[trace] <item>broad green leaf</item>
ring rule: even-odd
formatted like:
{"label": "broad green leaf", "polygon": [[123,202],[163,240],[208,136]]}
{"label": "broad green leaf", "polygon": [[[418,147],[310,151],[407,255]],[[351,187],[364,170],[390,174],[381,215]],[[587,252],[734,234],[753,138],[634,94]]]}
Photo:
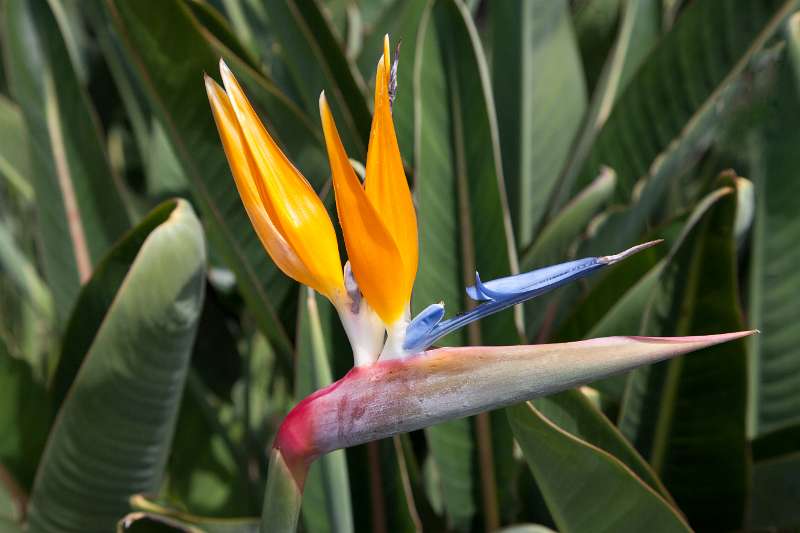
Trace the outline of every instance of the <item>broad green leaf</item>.
{"label": "broad green leaf", "polygon": [[556,206],[564,203],[571,195],[573,188],[585,185],[595,176],[600,165],[607,165],[615,169],[619,178],[619,192],[628,196],[637,180],[645,175],[660,155],[692,125],[696,116],[706,113],[717,104],[717,98],[741,73],[754,53],[761,49],[794,7],[794,0],[745,0],[734,4],[723,0],[690,3],[684,10],[673,29],[663,37],[623,92],[595,142],[586,162],[574,181],[568,175],[560,186]]}
{"label": "broad green leaf", "polygon": [[13,520],[4,517],[0,517],[0,526],[4,532],[11,533],[22,533],[25,531],[24,527],[17,522]]}
{"label": "broad green leaf", "polygon": [[19,248],[6,225],[0,225],[0,268],[15,285],[26,300],[40,316],[46,319],[52,318],[53,304],[49,288],[40,277],[34,265]]}
{"label": "broad green leaf", "polygon": [[58,409],[66,396],[88,352],[103,321],[144,242],[156,228],[167,221],[177,206],[176,201],[167,201],[156,207],[119,241],[98,264],[92,276],[84,286],[77,299],[63,335],[61,351],[49,385],[52,393],[54,407]]}
{"label": "broad green leaf", "polygon": [[[608,453],[621,462],[660,496],[669,503],[674,505],[672,498],[656,475],[647,463],[619,431],[591,402],[583,393],[576,389],[572,389],[557,394],[536,399],[531,402],[541,415],[545,417],[562,431],[567,433],[574,439],[584,445],[587,449],[593,447]],[[535,446],[534,442],[529,446]]]}
{"label": "broad green leaf", "polygon": [[[286,145],[287,154],[314,184],[319,185],[328,172],[319,140],[319,129],[270,82],[233,55],[203,29],[183,3],[176,0],[132,2],[107,0],[106,5],[116,28],[123,37],[126,53],[145,84],[143,88],[171,143],[188,179],[209,233],[209,240],[235,274],[243,296],[253,312],[261,329],[267,334],[286,363],[291,359],[291,342],[275,311],[291,296],[293,284],[272,263],[263,249],[243,209],[225,158],[202,85],[202,72],[217,73],[219,56],[223,55],[244,84],[255,105],[266,110],[265,123],[283,125],[272,133]],[[172,46],[164,47],[163,42],[172,42]],[[181,65],[168,68],[163,65]]]}
{"label": "broad green leaf", "polygon": [[621,14],[624,4],[623,0],[583,0],[579,2],[573,2],[575,31],[580,51],[586,83],[589,89],[593,93],[604,66],[612,53],[615,37],[619,32]]}
{"label": "broad green leaf", "polygon": [[[325,455],[315,462],[309,470],[305,484],[302,512],[305,526],[311,531],[318,532],[332,531],[346,533],[354,530],[347,464],[344,450],[338,450]],[[331,337],[323,328],[323,323],[336,317],[327,301],[320,302],[325,308],[318,308],[319,300],[312,289],[302,290],[298,328],[297,353],[298,358],[295,394],[300,399],[333,382],[329,359],[332,348]]]}
{"label": "broad green leaf", "polygon": [[570,182],[574,180],[575,174],[581,170],[597,136],[612,111],[614,104],[659,37],[659,28],[661,4],[658,0],[636,0],[622,3],[620,24],[616,39],[594,90],[582,125],[567,163],[562,172],[561,179]]}
{"label": "broad green leaf", "polygon": [[[554,337],[560,341],[567,341],[621,334],[638,334],[641,330],[642,315],[658,286],[660,277],[674,254],[688,236],[692,234],[703,217],[721,198],[730,193],[729,189],[721,188],[704,197],[695,207],[690,216],[682,217],[648,235],[648,239],[663,238],[666,242],[659,246],[647,250],[630,258],[601,277],[584,298],[579,300]],[[627,376],[616,376],[592,384],[616,406],[622,402]]]}
{"label": "broad green leaf", "polygon": [[[44,386],[35,379],[30,364],[8,354],[0,341],[0,471],[0,484],[11,484],[24,490],[29,491],[50,428],[51,412],[50,399]],[[9,475],[9,479],[5,480],[3,474]]]}
{"label": "broad green leaf", "polygon": [[258,69],[258,61],[250,52],[248,48],[244,46],[225,19],[213,6],[208,3],[202,2],[187,2],[187,6],[189,7],[199,23],[216,39],[234,55],[242,60],[252,68]]}
{"label": "broad green leaf", "polygon": [[698,225],[715,205],[723,198],[731,193],[731,188],[724,186],[713,191],[700,200],[689,215],[676,217],[671,223],[658,228],[648,235],[649,239],[664,238],[664,243],[632,256],[603,275],[578,304],[561,327],[556,339],[562,341],[576,340],[616,334],[636,334],[641,332],[641,324],[644,310],[658,284],[658,278],[688,237],[698,230]]}
{"label": "broad green leaf", "polygon": [[36,194],[45,274],[52,291],[58,317],[65,320],[77,296],[81,283],[89,278],[94,265],[103,255],[108,247],[129,225],[117,182],[111,171],[96,122],[92,105],[76,73],[59,28],[50,6],[59,4],[57,0],[9,0],[4,7],[6,58],[12,92],[20,106],[27,126],[31,156],[31,176]]}
{"label": "broad green leaf", "polygon": [[31,164],[29,159],[28,134],[22,114],[18,106],[5,97],[0,96],[0,172],[15,191],[27,202],[33,201],[34,193],[31,183]]}
{"label": "broad green leaf", "polygon": [[614,191],[616,176],[612,169],[603,168],[597,178],[588,186],[577,195],[545,226],[529,248],[525,251],[520,260],[521,271],[527,271],[541,265],[555,264],[564,258],[569,248],[586,229],[589,223],[599,210],[610,198]]}
{"label": "broad green leaf", "polygon": [[800,337],[794,320],[800,308],[794,295],[800,284],[800,251],[793,245],[800,233],[794,196],[800,192],[800,155],[796,148],[800,139],[797,128],[797,118],[800,114],[800,16],[795,15],[791,20],[787,34],[789,52],[780,68],[775,97],[771,99],[769,111],[760,133],[752,142],[752,175],[757,203],[752,241],[748,318],[754,327],[761,329],[764,333],[751,341],[750,366],[750,400],[748,420],[748,431],[751,437],[800,422]]}
{"label": "broad green leaf", "polygon": [[[413,307],[417,311],[436,301],[444,301],[451,314],[472,306],[465,296],[464,287],[473,283],[476,269],[487,279],[503,276],[517,269],[505,194],[494,105],[487,65],[476,29],[466,8],[461,1],[445,0],[437,2],[423,14],[418,32],[414,78],[415,120],[415,191],[420,231],[420,263],[415,288]],[[471,433],[465,422],[456,422],[426,429],[429,439],[459,442],[457,454],[439,447],[432,447],[442,480],[445,505],[451,523],[468,526],[476,506],[474,488],[481,486],[493,500],[492,478],[495,474],[487,469],[484,454],[483,479],[479,486],[478,469],[471,461],[476,443],[462,437]],[[444,339],[443,344],[505,344],[518,342],[519,336],[511,311],[491,318]],[[507,427],[496,424],[497,436],[505,435],[505,443],[494,443],[505,455],[512,444]],[[496,478],[510,484],[510,476],[498,474]],[[504,495],[511,490],[501,485],[496,489]],[[488,449],[477,449],[478,457]]]}
{"label": "broad green leaf", "polygon": [[206,255],[202,229],[189,204],[179,200],[167,219],[148,235],[132,263],[87,352],[52,429],[36,475],[29,510],[30,527],[36,531],[108,531],[128,510],[128,499],[131,494],[157,491],[163,475],[203,299]]}
{"label": "broad green leaf", "polygon": [[[748,462],[745,433],[747,370],[744,340],[712,348],[694,356],[635,370],[629,379],[620,417],[620,428],[649,461],[693,526],[702,530],[721,529],[729,530],[741,527],[748,483]],[[741,329],[742,322],[738,299],[735,245],[733,233],[737,203],[733,188],[736,181],[729,176],[722,181],[731,188],[703,217],[695,231],[685,239],[659,277],[658,285],[643,312],[641,332],[648,335],[699,335]]]}
{"label": "broad green leaf", "polygon": [[[730,116],[744,104],[753,90],[751,79],[766,76],[775,63],[779,55],[773,51],[754,52],[749,57],[750,61],[737,75],[730,77],[692,117],[680,134],[653,162],[647,173],[636,182],[637,193],[631,197],[630,202],[622,206],[614,206],[589,240],[585,241],[581,247],[581,255],[593,255],[606,253],[610,249],[627,246],[638,239],[648,229],[648,225],[658,221],[660,217],[669,217],[672,213],[663,210],[669,188],[677,184],[677,178],[684,174],[694,175],[693,168],[723,130]],[[721,167],[711,167],[710,171],[715,178]]]}
{"label": "broad green leaf", "polygon": [[530,244],[547,209],[546,205],[569,153],[586,109],[587,94],[567,0],[508,0],[489,3],[489,22],[491,29],[493,88],[498,103],[497,116],[509,202],[517,242],[523,247]]}
{"label": "broad green leaf", "polygon": [[147,182],[146,191],[148,195],[158,198],[186,191],[186,180],[176,156],[161,125],[151,113],[146,98],[141,89],[142,81],[136,77],[136,72],[126,60],[119,36],[112,31],[112,27],[99,4],[96,9],[87,10],[92,29],[96,32],[98,45],[120,97],[138,149]]}
{"label": "broad green leaf", "polygon": [[577,533],[601,531],[614,531],[689,532],[690,528],[681,515],[619,460],[609,453],[583,442],[562,430],[535,408],[532,403],[527,402],[506,410],[514,433],[559,530],[564,532]]}
{"label": "broad green leaf", "polygon": [[800,425],[793,425],[761,435],[751,441],[753,460],[757,462],[783,455],[792,453],[800,448]]}
{"label": "broad green leaf", "polygon": [[748,526],[754,530],[789,531],[796,530],[800,525],[800,509],[797,505],[797,496],[800,491],[800,452],[796,452],[755,463],[752,470],[752,484]]}
{"label": "broad green leaf", "polygon": [[[492,94],[485,59],[476,30],[463,4],[457,0],[443,0],[424,16],[417,49],[415,92],[418,137],[415,144],[416,197],[420,230],[420,266],[415,289],[414,309],[421,309],[430,303],[443,300],[451,312],[463,310],[468,304],[463,287],[473,283],[476,268],[485,279],[507,275],[516,269],[515,251],[511,243]],[[484,321],[479,330],[485,344],[512,342],[519,338],[509,312]],[[466,341],[462,332],[452,336],[452,341]]]}
{"label": "broad green leaf", "polygon": [[[264,0],[265,9],[269,17],[270,27],[280,41],[286,65],[299,92],[305,109],[312,116],[317,117],[320,91],[325,90],[330,102],[342,139],[349,151],[350,156],[363,161],[369,138],[371,119],[366,97],[367,91],[365,83],[355,66],[346,56],[341,43],[335,34],[330,21],[317,0]],[[382,51],[382,44],[380,50],[376,50],[376,62]]]}
{"label": "broad green leaf", "polygon": [[266,4],[261,0],[222,0],[222,6],[235,34],[243,46],[256,51],[262,70],[286,95],[291,97],[295,102],[303,103],[285,62],[278,37],[271,27]]}
{"label": "broad green leaf", "polygon": [[[658,282],[668,260],[659,260],[671,246],[675,248],[697,229],[699,222],[703,220],[703,215],[725,196],[726,188],[711,195],[698,205],[693,215],[684,223],[681,235],[670,239],[668,243],[645,252],[632,258],[610,271],[578,306],[557,337],[563,340],[572,340],[618,334],[634,334],[639,331],[642,314],[657,287]],[[590,404],[589,400],[575,390],[532,401],[539,411],[560,429],[588,447],[596,447],[615,456],[667,501],[672,503],[672,498],[649,466],[610,422]],[[625,381],[623,376],[616,376],[593,384],[616,401],[620,401]]]}

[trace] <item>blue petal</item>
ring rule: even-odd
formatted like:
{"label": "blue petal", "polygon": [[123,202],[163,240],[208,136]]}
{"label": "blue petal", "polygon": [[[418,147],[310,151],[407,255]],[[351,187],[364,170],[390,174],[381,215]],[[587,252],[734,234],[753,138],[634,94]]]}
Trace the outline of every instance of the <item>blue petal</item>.
{"label": "blue petal", "polygon": [[418,314],[409,324],[406,330],[406,336],[404,340],[404,344],[416,345],[422,342],[423,344],[431,331],[444,317],[445,311],[443,302],[435,304],[431,304]]}
{"label": "blue petal", "polygon": [[485,302],[470,311],[443,321],[444,309],[443,304],[435,304],[427,308],[414,319],[408,327],[403,347],[410,353],[424,350],[441,337],[474,321],[542,294],[574,280],[585,276],[601,268],[618,262],[641,250],[659,243],[660,240],[642,244],[615,255],[585,258],[539,269],[518,275],[501,278],[483,283],[476,272],[476,284],[466,289],[470,299]]}
{"label": "blue petal", "polygon": [[476,286],[470,286],[466,288],[467,295],[472,299],[478,301],[489,301],[495,299],[489,295],[483,290],[485,286],[481,281],[479,274],[476,271]]}
{"label": "blue petal", "polygon": [[607,264],[601,263],[599,258],[592,257],[534,270],[530,272],[498,279],[483,283],[476,273],[476,286],[466,288],[471,297],[470,290],[483,296],[482,300],[500,300],[518,294],[532,291],[542,287],[554,288],[563,280],[569,280],[589,274],[593,270]]}

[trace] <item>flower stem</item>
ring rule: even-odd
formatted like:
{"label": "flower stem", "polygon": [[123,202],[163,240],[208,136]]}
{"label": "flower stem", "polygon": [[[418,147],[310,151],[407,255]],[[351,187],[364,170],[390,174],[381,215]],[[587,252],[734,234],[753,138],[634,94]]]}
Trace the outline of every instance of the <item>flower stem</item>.
{"label": "flower stem", "polygon": [[[270,454],[269,468],[264,500],[260,530],[261,533],[292,533],[296,531],[302,501],[303,479],[304,475],[300,476],[289,468],[283,455],[279,449],[273,449]],[[306,470],[300,474],[307,474],[307,466],[300,467]]]}

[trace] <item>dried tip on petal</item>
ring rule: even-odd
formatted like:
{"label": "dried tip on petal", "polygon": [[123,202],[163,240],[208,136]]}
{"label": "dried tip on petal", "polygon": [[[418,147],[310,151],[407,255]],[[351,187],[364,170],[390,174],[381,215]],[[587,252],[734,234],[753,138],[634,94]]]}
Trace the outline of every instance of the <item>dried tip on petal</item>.
{"label": "dried tip on petal", "polygon": [[637,245],[617,254],[606,256],[597,257],[598,262],[610,265],[625,259],[643,250],[657,245],[663,242],[665,239],[658,239],[647,242]]}

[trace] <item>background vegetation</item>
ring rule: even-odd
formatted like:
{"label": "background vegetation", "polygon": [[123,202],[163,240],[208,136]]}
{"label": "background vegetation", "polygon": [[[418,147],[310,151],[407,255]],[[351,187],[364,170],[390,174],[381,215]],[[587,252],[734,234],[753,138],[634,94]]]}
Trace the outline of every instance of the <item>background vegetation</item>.
{"label": "background vegetation", "polygon": [[328,305],[281,275],[263,252],[241,206],[215,130],[202,83],[202,72],[215,75],[220,56],[232,67],[275,137],[329,204],[328,170],[317,112],[317,95],[325,88],[350,155],[363,162],[369,133],[372,77],[384,33],[402,41],[395,123],[419,212],[421,255],[414,306],[444,300],[452,311],[467,307],[463,286],[476,267],[485,279],[585,255],[613,253],[646,239],[667,240],[597,277],[568,287],[446,339],[446,343],[517,344],[621,334],[687,335],[760,328],[761,335],[501,411],[330,454],[315,464],[307,483],[301,518],[304,531],[480,531],[518,524],[512,531],[752,531],[800,528],[800,246],[800,17],[794,0],[2,0],[0,86],[0,529],[14,531],[110,531],[130,511],[120,530],[189,529],[231,532],[257,530],[269,443],[283,416],[299,398],[345,373],[353,363],[343,333]]}

